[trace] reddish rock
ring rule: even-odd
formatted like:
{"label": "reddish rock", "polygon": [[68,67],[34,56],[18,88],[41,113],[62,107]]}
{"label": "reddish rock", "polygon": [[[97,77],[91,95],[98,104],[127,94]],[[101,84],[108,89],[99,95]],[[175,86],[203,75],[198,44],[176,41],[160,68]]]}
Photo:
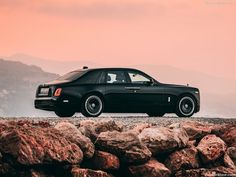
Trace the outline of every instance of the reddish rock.
{"label": "reddish rock", "polygon": [[148,149],[140,140],[136,134],[129,132],[120,132],[115,131],[111,132],[103,132],[99,135],[95,144],[97,148],[103,151],[109,152],[119,157],[121,161],[128,163],[142,163],[146,162],[150,159],[151,155],[151,153]]}
{"label": "reddish rock", "polygon": [[82,134],[77,128],[76,126],[68,122],[61,122],[57,124],[56,123],[55,128],[58,130],[63,134],[66,138],[67,139],[73,143],[79,146],[83,152],[85,158],[91,158],[93,156],[95,149],[94,145],[89,138],[83,135]]}
{"label": "reddish rock", "polygon": [[210,134],[212,129],[212,125],[210,124],[203,123],[194,121],[187,121],[183,122],[170,125],[170,128],[183,128],[187,133],[189,137],[189,140],[194,140],[199,139],[207,135],[208,134]]}
{"label": "reddish rock", "polygon": [[[30,170],[30,172],[29,177],[54,177],[54,176],[46,174],[42,171]],[[26,176],[26,175],[25,174],[25,176]]]}
{"label": "reddish rock", "polygon": [[111,177],[113,176],[108,174],[108,173],[101,171],[96,171],[88,169],[82,169],[77,167],[73,167],[75,168],[72,168],[71,173],[72,173],[72,177]]}
{"label": "reddish rock", "polygon": [[198,168],[199,166],[198,152],[196,148],[194,147],[190,147],[192,148],[185,148],[178,151],[176,151],[170,154],[165,162],[165,165],[173,172],[175,172],[183,169],[187,169]]}
{"label": "reddish rock", "polygon": [[94,157],[90,159],[86,162],[88,166],[88,167],[97,170],[118,170],[120,166],[120,162],[118,157],[110,153],[101,151],[95,151]]}
{"label": "reddish rock", "polygon": [[131,175],[131,176],[136,177],[168,177],[172,174],[171,173],[169,169],[165,167],[165,165],[161,163],[154,159],[152,159],[147,162],[147,163],[141,165],[135,166],[131,166],[128,168]]}
{"label": "reddish rock", "polygon": [[236,166],[236,147],[230,147],[227,149],[227,153],[233,161]]}
{"label": "reddish rock", "polygon": [[84,135],[88,137],[93,141],[91,142],[95,142],[98,136],[101,132],[112,131],[117,131],[121,132],[123,129],[123,125],[114,121],[115,120],[109,119],[104,119],[106,120],[95,121],[89,120],[85,120],[80,122],[79,129],[82,133]]}
{"label": "reddish rock", "polygon": [[133,127],[128,131],[131,132],[132,132],[138,135],[139,134],[146,128],[150,128],[151,126],[151,124],[145,123],[141,123],[139,124],[138,124]]}
{"label": "reddish rock", "polygon": [[230,157],[226,152],[223,159],[224,163],[224,165],[229,168],[233,168],[232,169],[236,168],[234,163]]}
{"label": "reddish rock", "polygon": [[228,146],[231,147],[235,147],[236,149],[236,124],[227,124],[225,125],[219,126],[215,126],[215,127],[212,131],[212,133],[216,134],[218,136],[224,141],[225,141]]}
{"label": "reddish rock", "polygon": [[47,164],[58,163],[62,162],[64,163],[77,164],[81,162],[83,158],[83,154],[78,146],[65,139],[61,133],[57,130],[53,128],[48,128],[32,127],[31,125],[25,124],[21,126],[17,124],[8,125],[7,129],[1,131],[0,136],[0,151],[6,154],[8,154],[15,158],[17,162],[24,165]]}
{"label": "reddish rock", "polygon": [[172,129],[167,128],[163,127],[155,127],[153,128],[147,128],[142,131],[139,135],[139,137],[143,143],[147,146],[154,156],[155,155],[165,152],[170,152],[177,149],[181,148],[186,147],[187,144],[189,139],[187,133],[186,134],[185,130],[176,128]]}
{"label": "reddish rock", "polygon": [[201,158],[204,163],[208,163],[213,161],[216,160],[224,155],[227,148],[226,145],[223,140],[218,137],[215,135],[211,134],[206,136],[202,139],[201,140],[198,145],[197,148],[200,154]]}
{"label": "reddish rock", "polygon": [[232,177],[236,175],[236,170],[228,168],[222,167],[223,166],[219,167],[218,167],[210,169],[203,169],[205,168],[198,169],[194,169],[178,171],[175,175],[175,177],[209,177],[224,176],[228,176]]}
{"label": "reddish rock", "polygon": [[190,140],[192,141],[188,141],[187,146],[187,147],[191,147],[189,148],[194,147],[198,144],[197,143],[196,140]]}

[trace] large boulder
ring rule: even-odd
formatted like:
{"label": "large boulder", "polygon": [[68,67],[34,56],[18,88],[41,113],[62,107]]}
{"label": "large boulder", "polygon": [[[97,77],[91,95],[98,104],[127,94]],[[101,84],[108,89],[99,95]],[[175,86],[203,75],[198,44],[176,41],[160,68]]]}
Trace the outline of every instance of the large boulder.
{"label": "large boulder", "polygon": [[185,148],[174,152],[169,155],[165,162],[165,164],[172,172],[176,172],[183,169],[187,169],[198,168],[199,166],[198,152],[196,148],[194,147],[190,147],[192,148]]}
{"label": "large boulder", "polygon": [[212,125],[204,123],[193,121],[183,121],[185,122],[177,123],[170,125],[170,128],[182,128],[186,131],[188,135],[190,140],[194,140],[199,139],[207,135],[208,134],[210,134],[212,129]]}
{"label": "large boulder", "polygon": [[95,144],[97,148],[103,151],[109,152],[113,154],[118,156],[121,160],[122,161],[128,163],[142,163],[146,162],[150,159],[151,155],[151,153],[148,149],[140,140],[136,134],[129,132],[123,132],[114,131],[110,132],[103,132],[99,135]]}
{"label": "large boulder", "polygon": [[177,149],[185,147],[187,144],[189,139],[187,134],[185,131],[185,130],[177,128],[172,129],[163,127],[154,127],[152,128],[147,128],[142,131],[139,135],[139,137],[143,143],[147,146],[152,153],[153,155],[157,155],[157,154],[166,152],[170,152]]}
{"label": "large boulder", "polygon": [[202,160],[204,164],[212,162],[223,156],[225,154],[227,147],[224,141],[215,135],[211,134],[210,134],[201,139],[201,140],[198,145],[197,148],[200,154]]}
{"label": "large boulder", "polygon": [[122,124],[111,119],[105,119],[97,121],[89,120],[85,120],[81,121],[79,125],[79,129],[82,133],[84,135],[88,137],[93,141],[91,142],[95,142],[98,136],[101,132],[112,131],[117,131],[121,132],[123,130],[123,126]]}
{"label": "large boulder", "polygon": [[236,124],[227,124],[223,125],[219,126],[219,125],[214,127],[214,130],[213,128],[212,133],[216,134],[218,136],[224,141],[226,142],[226,144],[230,147],[235,147],[236,149]]}
{"label": "large boulder", "polygon": [[207,177],[224,176],[233,176],[231,177],[235,176],[236,172],[236,170],[234,169],[224,167],[220,166],[220,167],[213,168],[211,169],[207,169],[203,168],[197,169],[184,170],[178,171],[175,175],[175,177]]}
{"label": "large boulder", "polygon": [[83,152],[84,156],[84,157],[89,158],[93,157],[93,156],[95,149],[94,145],[89,138],[83,135],[82,134],[77,128],[76,126],[68,122],[59,122],[59,123],[55,125],[55,128],[61,132],[65,137],[66,139],[79,146]]}
{"label": "large boulder", "polygon": [[107,173],[103,171],[97,171],[88,169],[84,169],[77,167],[73,167],[71,171],[72,177],[112,177],[112,175],[110,175]]}
{"label": "large boulder", "polygon": [[120,161],[118,157],[110,153],[102,151],[95,151],[94,156],[90,159],[85,162],[85,166],[95,170],[118,170],[120,167]]}
{"label": "large boulder", "polygon": [[26,125],[22,126],[15,124],[10,124],[7,128],[0,132],[0,151],[5,154],[7,154],[14,158],[18,163],[25,165],[51,164],[58,163],[79,164],[83,158],[83,154],[81,150],[77,145],[72,143],[65,138],[63,136],[59,131],[53,128],[49,128],[33,127],[30,125]]}
{"label": "large boulder", "polygon": [[130,126],[128,131],[131,132],[132,132],[138,135],[146,128],[150,128],[152,125],[148,123],[140,123],[138,124],[131,127]]}
{"label": "large boulder", "polygon": [[152,159],[147,162],[147,163],[141,165],[133,166],[128,167],[129,171],[131,175],[131,176],[136,177],[168,177],[172,174],[171,173],[169,169],[165,167],[165,165],[161,163],[154,159]]}

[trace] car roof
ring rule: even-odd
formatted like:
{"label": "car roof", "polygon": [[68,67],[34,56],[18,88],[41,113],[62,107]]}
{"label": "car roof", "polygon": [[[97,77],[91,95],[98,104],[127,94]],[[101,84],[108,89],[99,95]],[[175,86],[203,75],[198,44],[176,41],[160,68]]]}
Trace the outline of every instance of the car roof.
{"label": "car roof", "polygon": [[93,68],[81,69],[75,70],[78,71],[86,71],[101,70],[127,70],[140,71],[140,70],[134,68],[120,67],[106,67],[102,68]]}

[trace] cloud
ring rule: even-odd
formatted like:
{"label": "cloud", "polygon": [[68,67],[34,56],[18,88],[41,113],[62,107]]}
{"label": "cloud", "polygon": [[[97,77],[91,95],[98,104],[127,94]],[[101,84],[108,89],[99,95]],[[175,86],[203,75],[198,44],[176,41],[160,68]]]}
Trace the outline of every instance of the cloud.
{"label": "cloud", "polygon": [[152,14],[153,13],[157,14],[161,14],[164,8],[161,4],[151,0],[144,0],[146,1],[136,0],[137,1],[129,0],[124,1],[112,0],[108,1],[102,0],[88,0],[84,2],[72,0],[42,0],[38,1],[32,0],[31,1],[25,0],[0,0],[0,7],[17,8],[30,10],[36,12],[45,14],[52,15],[67,17],[73,17],[78,18],[76,17],[87,18],[127,18],[140,17],[144,15]]}
{"label": "cloud", "polygon": [[98,3],[94,3],[87,5],[81,5],[81,4],[65,6],[51,5],[45,5],[41,6],[39,10],[44,13],[58,15],[69,16],[78,17],[99,18],[130,17],[141,16],[152,12],[149,10],[153,10],[153,4],[151,3],[129,3],[131,2],[126,3],[122,3],[96,2]]}

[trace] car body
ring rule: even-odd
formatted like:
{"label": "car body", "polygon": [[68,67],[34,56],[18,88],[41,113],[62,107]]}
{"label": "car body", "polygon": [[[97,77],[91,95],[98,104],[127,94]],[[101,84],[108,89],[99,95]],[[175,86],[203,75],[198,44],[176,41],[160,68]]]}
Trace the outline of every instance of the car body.
{"label": "car body", "polygon": [[94,117],[99,116],[102,112],[113,113],[146,113],[150,116],[162,116],[166,113],[175,113],[179,116],[184,117],[189,117],[200,110],[200,94],[199,89],[193,87],[178,85],[160,83],[150,76],[140,70],[129,68],[98,68],[90,69],[87,68],[79,70],[73,71],[51,82],[39,86],[36,92],[35,104],[35,108],[44,110],[53,111],[60,117],[66,117],[73,116],[75,112],[79,112],[88,117]]}

